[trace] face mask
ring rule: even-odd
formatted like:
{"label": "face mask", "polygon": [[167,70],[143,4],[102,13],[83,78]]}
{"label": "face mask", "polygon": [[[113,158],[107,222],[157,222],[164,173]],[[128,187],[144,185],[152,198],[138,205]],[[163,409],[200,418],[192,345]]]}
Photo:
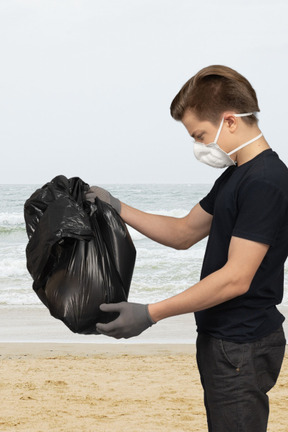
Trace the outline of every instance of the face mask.
{"label": "face mask", "polygon": [[[210,166],[217,168],[223,168],[237,164],[234,160],[230,158],[230,155],[236,152],[255,141],[259,139],[262,135],[262,132],[256,137],[249,141],[243,144],[232,151],[228,153],[224,152],[218,145],[217,143],[224,121],[224,117],[223,117],[219,128],[216,136],[214,142],[207,144],[208,145],[196,141],[194,144],[194,154],[197,160]],[[235,117],[242,117],[251,115],[254,113],[246,113],[242,114],[234,114]]]}

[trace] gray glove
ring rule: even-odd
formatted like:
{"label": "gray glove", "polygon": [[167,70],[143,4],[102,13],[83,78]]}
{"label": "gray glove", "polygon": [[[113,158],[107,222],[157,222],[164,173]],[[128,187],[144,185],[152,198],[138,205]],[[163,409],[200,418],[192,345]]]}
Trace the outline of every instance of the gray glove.
{"label": "gray glove", "polygon": [[104,312],[118,312],[120,315],[113,321],[107,324],[97,323],[96,328],[99,333],[116,338],[117,339],[123,338],[127,339],[134,336],[137,336],[149,327],[155,324],[150,315],[148,309],[148,305],[135,303],[121,302],[122,303],[108,304],[104,304],[100,305],[100,309]]}
{"label": "gray glove", "polygon": [[111,205],[118,213],[120,216],[121,208],[121,203],[118,199],[114,197],[106,190],[100,187],[96,186],[92,186],[85,194],[86,200],[90,201],[90,202],[94,203],[96,197],[97,197],[101,200]]}

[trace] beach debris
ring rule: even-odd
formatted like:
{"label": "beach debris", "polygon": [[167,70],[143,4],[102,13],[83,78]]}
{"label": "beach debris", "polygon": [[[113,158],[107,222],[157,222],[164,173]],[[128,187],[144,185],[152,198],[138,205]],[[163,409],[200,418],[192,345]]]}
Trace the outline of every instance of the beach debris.
{"label": "beach debris", "polygon": [[33,288],[42,302],[46,305],[53,317],[62,320],[74,333],[97,334],[96,322],[109,322],[118,316],[114,314],[102,312],[98,307],[103,303],[115,303],[123,301],[127,301],[136,258],[136,251],[129,233],[125,224],[113,207],[97,198],[91,203],[85,199],[85,193],[90,186],[77,177],[68,179],[64,176],[57,176],[53,180],[34,192],[24,205],[24,213],[27,233],[29,240],[26,248],[27,268],[33,279]]}

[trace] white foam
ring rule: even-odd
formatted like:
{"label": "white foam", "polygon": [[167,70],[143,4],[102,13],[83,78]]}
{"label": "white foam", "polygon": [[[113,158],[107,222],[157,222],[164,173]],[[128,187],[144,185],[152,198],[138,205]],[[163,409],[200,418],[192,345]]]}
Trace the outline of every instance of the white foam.
{"label": "white foam", "polygon": [[10,213],[6,212],[1,212],[0,215],[0,226],[8,227],[17,226],[25,226],[24,216],[23,213],[15,212]]}
{"label": "white foam", "polygon": [[25,259],[21,258],[15,259],[10,258],[0,259],[0,267],[1,281],[5,278],[10,278],[14,279],[19,278],[26,278],[27,274],[27,271]]}

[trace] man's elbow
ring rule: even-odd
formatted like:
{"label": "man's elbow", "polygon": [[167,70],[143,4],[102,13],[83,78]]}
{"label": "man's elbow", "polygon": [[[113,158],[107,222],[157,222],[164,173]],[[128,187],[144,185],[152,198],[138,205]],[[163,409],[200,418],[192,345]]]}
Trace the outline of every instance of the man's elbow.
{"label": "man's elbow", "polygon": [[179,250],[187,250],[193,246],[196,242],[190,239],[189,239],[186,238],[181,241],[179,241],[174,245],[174,249]]}
{"label": "man's elbow", "polygon": [[237,286],[238,294],[237,296],[240,296],[245,294],[249,291],[250,287],[250,283],[243,283],[245,282],[242,283]]}
{"label": "man's elbow", "polygon": [[251,283],[251,278],[241,276],[239,277],[237,277],[237,276],[233,278],[233,282],[232,283],[234,288],[235,296],[237,296],[237,297],[245,294],[249,291]]}
{"label": "man's elbow", "polygon": [[174,249],[179,250],[187,250],[189,249],[203,239],[206,236],[199,232],[183,231],[177,238],[174,245]]}
{"label": "man's elbow", "polygon": [[182,243],[176,244],[174,247],[175,250],[188,250],[190,247],[190,245],[184,242]]}
{"label": "man's elbow", "polygon": [[226,281],[226,285],[233,297],[237,297],[245,294],[249,291],[252,280],[251,275],[245,274],[243,271],[239,272],[231,267],[227,265],[222,269],[226,269],[226,272],[227,277]]}

